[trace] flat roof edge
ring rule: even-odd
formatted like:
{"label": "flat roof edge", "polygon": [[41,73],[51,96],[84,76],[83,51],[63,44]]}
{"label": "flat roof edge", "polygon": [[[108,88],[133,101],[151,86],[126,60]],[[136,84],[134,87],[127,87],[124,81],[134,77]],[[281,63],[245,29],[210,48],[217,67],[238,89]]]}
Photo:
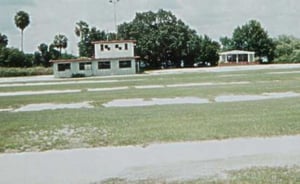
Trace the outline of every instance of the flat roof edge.
{"label": "flat roof edge", "polygon": [[93,41],[92,44],[100,44],[115,43],[136,43],[136,40],[101,40],[99,41]]}
{"label": "flat roof edge", "polygon": [[83,59],[85,58],[71,59],[55,60],[51,60],[48,62],[55,63],[65,63],[82,62],[87,62],[98,61],[102,61],[119,60],[125,60],[134,59],[138,59],[141,57],[139,56],[135,56],[131,57],[124,57],[108,58],[87,58]]}

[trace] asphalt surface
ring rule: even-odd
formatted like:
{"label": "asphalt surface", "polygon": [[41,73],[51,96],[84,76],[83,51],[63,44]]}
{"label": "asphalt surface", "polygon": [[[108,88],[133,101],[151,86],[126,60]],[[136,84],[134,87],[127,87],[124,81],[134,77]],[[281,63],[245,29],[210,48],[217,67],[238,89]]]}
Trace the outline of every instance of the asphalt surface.
{"label": "asphalt surface", "polygon": [[35,183],[52,184],[63,184],[67,183],[72,184],[86,184],[94,182],[99,182],[112,178],[124,178],[129,180],[148,179],[182,180],[193,179],[210,176],[217,176],[221,177],[226,175],[226,171],[243,169],[244,168],[264,166],[275,167],[300,165],[300,136],[288,136],[284,137],[262,138],[243,138],[223,140],[217,140],[198,142],[190,142],[163,144],[153,144],[146,147],[138,146],[116,147],[107,147],[91,149],[82,149],[28,153],[4,154],[0,154],[0,183],[19,184],[31,184]]}

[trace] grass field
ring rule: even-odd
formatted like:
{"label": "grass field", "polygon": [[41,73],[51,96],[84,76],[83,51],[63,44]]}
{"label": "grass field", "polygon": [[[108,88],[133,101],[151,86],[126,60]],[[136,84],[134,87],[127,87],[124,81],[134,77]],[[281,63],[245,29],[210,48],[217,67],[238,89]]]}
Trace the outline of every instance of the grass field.
{"label": "grass field", "polygon": [[129,181],[121,179],[111,179],[102,183],[109,184],[149,184],[296,184],[300,183],[300,167],[286,168],[285,167],[279,168],[271,168],[265,167],[267,168],[254,168],[246,169],[238,171],[229,171],[225,179],[221,179],[218,177],[209,177],[205,179],[192,180],[188,181],[171,181],[149,180]]}
{"label": "grass field", "polygon": [[[300,78],[299,69],[283,69],[281,70],[270,70],[208,73],[202,72],[162,75],[142,75],[122,77],[73,79],[65,80],[58,80],[53,83],[40,85],[35,82],[31,85],[9,86],[0,86],[0,93],[34,91],[80,89],[79,93],[18,96],[0,96],[0,109],[15,108],[30,104],[49,103],[72,103],[89,101],[95,107],[91,109],[75,109],[49,110],[34,112],[0,112],[0,152],[43,151],[53,149],[65,149],[83,147],[88,147],[130,145],[140,144],[145,145],[156,142],[191,141],[214,139],[219,139],[239,137],[288,135],[300,134],[300,97],[241,102],[216,103],[202,104],[166,105],[157,106],[121,108],[117,107],[105,108],[102,104],[118,99],[142,98],[146,99],[157,98],[192,97],[206,98],[212,101],[219,95],[238,95],[291,92],[300,93]],[[124,90],[95,92],[88,92],[88,88],[109,88],[127,86],[129,88]],[[149,89],[139,89],[135,87],[145,85],[163,85],[163,88]],[[204,85],[184,87],[173,87],[167,85],[182,84],[193,84],[202,83]],[[67,81],[75,81],[79,83],[61,84]]]}

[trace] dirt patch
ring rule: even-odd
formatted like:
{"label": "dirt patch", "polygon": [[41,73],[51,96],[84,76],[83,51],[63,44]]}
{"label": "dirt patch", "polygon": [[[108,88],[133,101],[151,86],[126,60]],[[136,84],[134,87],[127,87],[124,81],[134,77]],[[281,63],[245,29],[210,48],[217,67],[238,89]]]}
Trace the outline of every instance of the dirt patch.
{"label": "dirt patch", "polygon": [[166,86],[162,85],[144,85],[142,86],[135,86],[136,89],[152,89],[163,88]]}
{"label": "dirt patch", "polygon": [[180,84],[176,84],[168,85],[166,86],[172,88],[175,87],[190,87],[205,86],[210,86],[225,85],[239,85],[248,84],[251,82],[247,81],[242,81],[238,82],[215,82],[199,83],[192,83]]}
{"label": "dirt patch", "polygon": [[[56,94],[75,93],[79,93],[84,91],[93,92],[117,91],[120,90],[127,90],[131,88],[127,86],[120,86],[122,87],[102,88],[92,88],[84,89],[64,90],[55,90],[35,91],[28,91],[8,92],[0,92],[0,97],[11,96],[18,96],[37,95]],[[167,87],[171,88],[182,87],[192,87],[203,86],[222,85],[240,85],[247,84],[251,83],[247,81],[242,81],[240,82],[234,82],[208,83],[192,83],[180,84],[160,85],[150,85],[138,86],[134,86],[134,88],[139,89],[148,89],[163,88]]]}
{"label": "dirt patch", "polygon": [[74,93],[79,93],[82,91],[80,90],[47,90],[45,91],[27,91],[11,92],[0,92],[0,97],[11,96],[21,96],[32,95],[36,95],[53,94],[57,94]]}
{"label": "dirt patch", "polygon": [[299,74],[300,72],[300,71],[288,71],[284,72],[270,72],[267,74]]}
{"label": "dirt patch", "polygon": [[6,109],[0,109],[0,112],[9,112],[14,110],[12,108],[8,108]]}
{"label": "dirt patch", "polygon": [[209,103],[209,100],[196,97],[177,97],[175,98],[153,98],[150,100],[146,100],[141,98],[131,99],[122,99],[114,100],[105,104],[102,105],[105,107],[133,107],[146,106],[163,105],[182,104],[202,104]]}
{"label": "dirt patch", "polygon": [[21,112],[38,111],[50,110],[65,109],[76,109],[87,108],[91,108],[95,107],[91,105],[90,102],[80,102],[82,103],[78,103],[62,104],[47,103],[37,104],[32,104],[26,105],[12,111],[13,112]]}
{"label": "dirt patch", "polygon": [[246,76],[246,74],[225,74],[227,75],[223,74],[225,75],[219,75],[218,77],[224,78],[231,77],[235,77]]}
{"label": "dirt patch", "polygon": [[139,86],[135,86],[136,89],[150,89],[163,88],[167,87],[169,88],[186,87],[198,87],[203,86],[226,85],[237,85],[248,84],[251,82],[247,81],[242,81],[238,82],[214,82],[196,83],[191,83],[177,84],[159,85],[151,85]]}
{"label": "dirt patch", "polygon": [[[53,147],[62,148],[74,148],[87,147],[85,148],[91,147],[89,137],[97,137],[98,141],[102,141],[104,145],[109,134],[110,134],[108,130],[104,129],[100,129],[96,127],[91,126],[77,127],[70,125],[65,125],[61,128],[57,128],[48,130],[34,130],[24,131],[18,135],[14,135],[14,139],[18,140],[22,146],[19,147],[18,150],[5,150],[6,153],[12,152],[24,152],[41,151],[47,149],[52,149]],[[102,144],[98,142],[99,146]]]}
{"label": "dirt patch", "polygon": [[29,82],[15,83],[7,83],[1,84],[0,82],[0,87],[14,87],[31,86],[39,86],[56,85],[61,85],[78,84],[86,84],[111,83],[132,82],[130,81],[141,81],[144,79],[129,79],[127,80],[84,80],[70,81],[66,81],[50,82],[52,81],[46,82],[33,82],[27,81]]}
{"label": "dirt patch", "polygon": [[86,90],[89,92],[96,92],[107,91],[111,91],[126,90],[130,88],[126,86],[123,87],[119,87],[109,88],[91,88]]}
{"label": "dirt patch", "polygon": [[285,92],[281,93],[264,93],[260,95],[223,95],[217,96],[212,102],[208,99],[196,97],[187,97],[165,98],[153,98],[149,100],[146,100],[142,98],[126,99],[117,99],[112,101],[102,105],[105,107],[140,107],[145,106],[166,105],[187,104],[206,104],[215,102],[219,103],[224,102],[234,102],[255,101],[262,100],[277,99],[299,97],[300,95],[299,93],[291,92]]}
{"label": "dirt patch", "polygon": [[218,96],[215,98],[215,102],[236,102],[251,101],[264,100],[273,99],[288,98],[295,97],[299,97],[300,95],[299,93],[291,92],[285,92],[283,93],[264,93],[260,95],[222,95]]}

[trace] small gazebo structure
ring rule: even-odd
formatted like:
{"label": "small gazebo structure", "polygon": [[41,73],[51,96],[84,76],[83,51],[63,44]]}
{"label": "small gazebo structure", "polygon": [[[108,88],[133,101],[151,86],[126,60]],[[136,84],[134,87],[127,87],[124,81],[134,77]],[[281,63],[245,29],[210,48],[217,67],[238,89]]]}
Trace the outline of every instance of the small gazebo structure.
{"label": "small gazebo structure", "polygon": [[236,50],[231,50],[233,51],[228,51],[219,53],[219,63],[251,63],[255,61],[255,52],[250,51]]}

